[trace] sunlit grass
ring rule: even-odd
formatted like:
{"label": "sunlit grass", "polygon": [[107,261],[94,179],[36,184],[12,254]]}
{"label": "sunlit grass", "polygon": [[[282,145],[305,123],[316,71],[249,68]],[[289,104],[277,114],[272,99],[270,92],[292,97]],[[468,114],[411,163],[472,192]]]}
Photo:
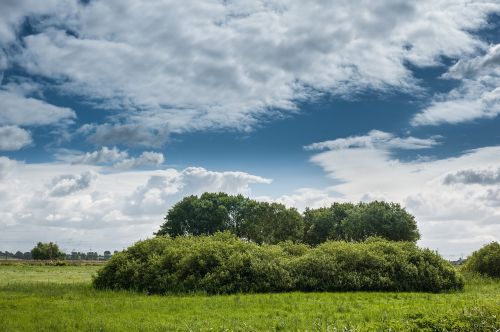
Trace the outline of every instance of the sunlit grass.
{"label": "sunlit grass", "polygon": [[152,296],[128,292],[96,291],[90,285],[91,275],[100,267],[90,266],[0,266],[0,331],[163,331],[167,330],[190,331],[264,331],[272,330],[311,331],[443,331],[447,330],[464,331],[493,331],[500,328],[500,281],[468,275],[465,291],[440,294],[416,293],[382,293],[372,292],[253,294],[221,296],[207,296],[200,294],[181,296]]}

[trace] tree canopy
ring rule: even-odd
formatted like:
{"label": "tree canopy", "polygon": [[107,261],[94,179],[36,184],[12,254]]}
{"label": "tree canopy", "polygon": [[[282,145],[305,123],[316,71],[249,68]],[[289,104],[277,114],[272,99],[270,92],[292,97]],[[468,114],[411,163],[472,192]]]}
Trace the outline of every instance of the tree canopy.
{"label": "tree canopy", "polygon": [[283,204],[254,201],[241,195],[234,196],[223,193],[204,193],[199,197],[194,195],[186,197],[171,208],[168,212],[162,225],[156,235],[168,235],[172,236],[187,235],[210,235],[220,231],[228,231],[239,237],[259,243],[275,243],[287,240],[301,241],[303,232],[303,218],[295,208],[287,208]]}
{"label": "tree canopy", "polygon": [[31,251],[32,258],[36,260],[56,260],[65,258],[65,253],[60,250],[57,244],[51,242],[47,243],[38,242],[38,243]]}
{"label": "tree canopy", "polygon": [[307,208],[302,215],[294,208],[288,208],[282,204],[256,201],[240,195],[229,195],[225,193],[205,193],[200,196],[192,195],[185,198],[176,204],[168,211],[163,223],[156,235],[168,235],[172,236],[189,235],[210,235],[220,231],[228,231],[240,238],[249,240],[260,244],[264,243],[273,244],[289,240],[295,242],[301,242],[315,246],[329,240],[362,241],[369,237],[376,236],[395,241],[417,241],[420,237],[414,217],[398,204],[379,201],[375,201],[368,203],[334,203],[329,207],[314,209]]}

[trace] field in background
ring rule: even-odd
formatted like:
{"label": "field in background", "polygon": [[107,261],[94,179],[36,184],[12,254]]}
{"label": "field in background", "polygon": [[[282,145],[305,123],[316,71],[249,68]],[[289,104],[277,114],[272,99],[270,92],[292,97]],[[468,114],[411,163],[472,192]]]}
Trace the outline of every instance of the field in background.
{"label": "field in background", "polygon": [[390,331],[442,331],[446,330],[467,331],[495,331],[500,329],[500,280],[468,276],[465,291],[461,292],[440,294],[416,293],[379,293],[375,292],[254,294],[222,296],[207,296],[200,294],[188,296],[151,296],[128,292],[95,291],[90,285],[91,277],[100,266],[45,266],[16,264],[12,265],[0,265],[0,331],[163,331],[167,330],[190,331],[255,331],[283,330],[288,331]]}

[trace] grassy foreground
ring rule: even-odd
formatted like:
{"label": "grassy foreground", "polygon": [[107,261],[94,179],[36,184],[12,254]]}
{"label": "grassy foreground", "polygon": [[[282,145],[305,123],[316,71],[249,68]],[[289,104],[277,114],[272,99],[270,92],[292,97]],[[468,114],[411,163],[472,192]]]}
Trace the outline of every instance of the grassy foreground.
{"label": "grassy foreground", "polygon": [[453,331],[495,331],[500,329],[500,280],[468,276],[465,291],[441,294],[356,292],[346,293],[297,293],[214,296],[197,295],[185,296],[152,296],[120,291],[96,291],[90,286],[91,277],[100,266],[58,266],[0,265],[0,331],[254,331]]}

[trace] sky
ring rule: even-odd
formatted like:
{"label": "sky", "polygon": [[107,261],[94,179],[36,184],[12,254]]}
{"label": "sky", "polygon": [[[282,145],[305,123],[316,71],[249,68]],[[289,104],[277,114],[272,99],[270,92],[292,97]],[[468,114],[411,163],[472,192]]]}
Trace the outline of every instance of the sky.
{"label": "sky", "polygon": [[366,1],[228,0],[141,1],[129,0],[5,0],[0,2],[0,250],[29,251],[37,241],[55,241],[65,250],[94,251],[119,250],[154,234],[169,208],[186,195],[220,191],[276,202],[301,210],[329,205],[333,202],[385,200],[400,203],[415,216],[422,236],[419,244],[452,259],[464,257],[488,242],[500,240],[500,1],[423,0],[412,2],[397,0]]}

